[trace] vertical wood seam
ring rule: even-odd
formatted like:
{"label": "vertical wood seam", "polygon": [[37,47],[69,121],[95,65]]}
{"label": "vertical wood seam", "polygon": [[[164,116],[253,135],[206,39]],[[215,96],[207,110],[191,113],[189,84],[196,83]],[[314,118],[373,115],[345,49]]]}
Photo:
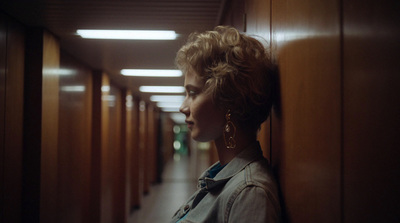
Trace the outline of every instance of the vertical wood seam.
{"label": "vertical wood seam", "polygon": [[344,223],[344,35],[343,28],[344,24],[343,17],[344,16],[343,9],[343,0],[339,0],[339,38],[340,54],[339,52],[340,60],[339,58],[340,64],[340,101],[340,190],[340,223]]}

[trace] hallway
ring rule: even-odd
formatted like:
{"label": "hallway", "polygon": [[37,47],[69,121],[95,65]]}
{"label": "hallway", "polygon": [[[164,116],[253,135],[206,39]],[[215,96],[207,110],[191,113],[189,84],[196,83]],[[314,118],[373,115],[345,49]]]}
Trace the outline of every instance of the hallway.
{"label": "hallway", "polygon": [[166,165],[162,177],[162,183],[153,185],[150,189],[150,194],[144,195],[141,208],[134,211],[130,216],[129,223],[150,223],[169,222],[175,212],[196,190],[197,178],[209,165],[209,160],[207,151],[199,150],[189,156],[185,155],[175,155]]}
{"label": "hallway", "polygon": [[[137,69],[164,70],[174,69],[176,53],[191,32],[211,30],[217,25],[232,26],[246,34],[259,38],[269,51],[276,74],[272,80],[273,107],[259,134],[260,143],[276,174],[285,210],[284,217],[292,223],[400,222],[400,102],[400,65],[398,61],[400,49],[400,1],[329,0],[325,1],[267,0],[227,0],[85,1],[37,1],[1,0],[0,8],[0,222],[31,223],[115,223],[168,222],[174,213],[196,189],[196,179],[218,155],[202,150],[194,150],[190,157],[173,158],[175,135],[174,125],[186,125],[175,117],[181,104],[176,102],[174,113],[156,96],[185,96],[184,92],[158,92],[168,86],[183,90],[184,76],[160,77],[126,76],[126,70]],[[175,40],[100,39],[86,39],[77,34],[81,29],[109,30],[175,30]],[[164,183],[155,184],[161,177]]]}

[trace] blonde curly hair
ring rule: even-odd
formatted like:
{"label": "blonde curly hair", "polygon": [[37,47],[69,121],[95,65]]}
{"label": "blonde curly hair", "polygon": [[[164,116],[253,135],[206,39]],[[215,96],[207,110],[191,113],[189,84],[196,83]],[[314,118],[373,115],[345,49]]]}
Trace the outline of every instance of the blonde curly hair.
{"label": "blonde curly hair", "polygon": [[256,39],[241,33],[233,27],[223,26],[218,26],[212,31],[207,31],[203,33],[192,33],[189,37],[186,44],[178,51],[175,61],[177,66],[185,73],[191,70],[195,71],[197,75],[201,77],[205,84],[204,91],[212,94],[214,103],[221,108],[231,111],[232,117],[242,128],[249,128],[249,130],[255,130],[259,128],[260,124],[268,118],[272,103],[271,91],[273,66],[268,53],[264,46]]}

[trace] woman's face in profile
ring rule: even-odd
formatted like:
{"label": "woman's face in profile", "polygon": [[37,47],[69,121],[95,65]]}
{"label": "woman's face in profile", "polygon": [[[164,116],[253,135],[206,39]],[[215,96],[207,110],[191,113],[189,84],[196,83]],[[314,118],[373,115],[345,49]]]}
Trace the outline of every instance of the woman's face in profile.
{"label": "woman's face in profile", "polygon": [[188,127],[191,131],[191,135],[194,140],[204,142],[214,140],[222,137],[223,128],[225,121],[225,114],[222,110],[217,108],[212,101],[212,97],[211,94],[208,94],[203,91],[204,83],[201,79],[195,72],[191,70],[185,74],[185,79],[184,84],[186,91],[186,97],[179,111],[186,115],[186,122]]}

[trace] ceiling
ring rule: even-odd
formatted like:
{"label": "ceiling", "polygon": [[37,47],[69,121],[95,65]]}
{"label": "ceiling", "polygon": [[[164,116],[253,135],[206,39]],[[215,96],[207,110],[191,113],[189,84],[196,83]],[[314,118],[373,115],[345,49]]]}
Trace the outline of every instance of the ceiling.
{"label": "ceiling", "polygon": [[[149,95],[137,92],[140,85],[183,85],[183,77],[165,78],[149,78],[127,77],[120,75],[120,69],[133,68],[173,69],[176,52],[185,41],[188,34],[194,31],[202,31],[211,29],[219,23],[226,0],[88,0],[49,0],[45,1],[21,0],[1,0],[0,5],[1,10],[28,26],[44,27],[60,39],[61,48],[93,69],[99,69],[108,73],[113,81],[120,86],[129,88],[136,94],[147,100]],[[103,40],[83,39],[76,35],[76,29],[127,29],[162,30],[175,30],[180,36],[175,40],[154,40],[150,41],[132,40]]]}

